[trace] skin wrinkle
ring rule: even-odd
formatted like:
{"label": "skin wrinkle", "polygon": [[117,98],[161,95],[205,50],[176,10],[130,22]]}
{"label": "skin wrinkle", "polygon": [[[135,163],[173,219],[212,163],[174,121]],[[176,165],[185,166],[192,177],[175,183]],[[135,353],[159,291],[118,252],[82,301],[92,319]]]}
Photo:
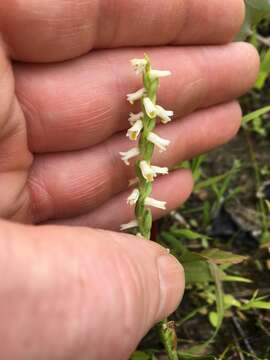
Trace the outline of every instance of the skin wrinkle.
{"label": "skin wrinkle", "polygon": [[[104,61],[104,52],[97,52],[90,57],[85,57],[80,61],[73,61],[69,66],[65,65],[64,71],[59,68],[59,75],[55,75],[59,66],[45,68],[26,67],[20,66],[16,72],[17,88],[19,93],[25,93],[27,97],[31,97],[33,102],[40,113],[44,114],[42,120],[47,129],[43,133],[38,123],[39,119],[33,119],[30,115],[27,121],[31,149],[36,152],[48,152],[80,149],[101,142],[114,131],[119,131],[128,125],[127,121],[128,113],[131,109],[125,100],[125,94],[129,91],[138,88],[139,81],[131,71],[127,60],[135,54],[129,50],[118,51],[114,50],[109,61],[114,62],[113,71],[116,77],[117,66],[121,67],[118,77],[120,81],[119,85],[115,84],[108,61]],[[231,72],[224,73],[223,68],[231,67],[232,57],[237,65],[243,61],[243,50],[241,44],[222,47],[216,55],[216,48],[208,47],[201,57],[194,49],[184,48],[179,52],[175,49],[170,48],[166,49],[173,64],[167,64],[172,70],[177,79],[174,83],[163,80],[159,98],[160,103],[164,106],[175,111],[177,117],[197,108],[200,101],[202,107],[207,107],[223,101],[227,101],[243,92],[245,85],[250,79],[246,76],[244,81],[236,85],[236,74],[245,70],[245,65],[241,71],[238,65],[234,66]],[[91,117],[96,115],[94,111],[95,104],[106,107],[111,108],[111,117],[110,121],[100,116],[100,134],[91,134]],[[157,49],[150,49],[151,54],[156,62],[155,66],[165,68],[166,62],[162,52]],[[85,122],[84,115],[90,123],[86,132],[75,126],[75,118],[78,123]],[[85,67],[90,66],[90,72],[95,69],[96,62],[100,63],[92,78],[92,90]],[[93,105],[85,110],[86,114],[80,116],[81,103],[87,102],[90,97]],[[188,84],[197,80],[196,77],[205,79],[194,87],[194,93],[186,92],[186,87],[193,88]],[[75,74],[77,86],[73,91],[71,79],[74,72]],[[251,50],[249,56],[253,57],[254,51],[244,45],[245,50]],[[39,68],[41,72],[41,81],[38,82],[37,73]],[[179,55],[179,64],[183,64],[182,71],[176,60]],[[213,65],[211,60],[214,56],[217,60]],[[73,136],[75,129],[79,136]],[[233,50],[235,55],[228,56]],[[73,111],[70,105],[71,101],[74,107]],[[59,135],[64,140],[59,142]],[[65,78],[65,84],[63,88],[63,78]],[[67,115],[66,106],[70,110]],[[100,77],[97,73],[105,74]],[[66,131],[61,130],[66,126]],[[204,97],[206,102],[202,103]],[[200,84],[203,88],[199,88]]]}
{"label": "skin wrinkle", "polygon": [[[92,48],[94,40],[94,32],[93,30],[96,11],[97,1],[74,1],[65,0],[58,1],[50,0],[45,1],[33,0],[32,6],[26,7],[24,0],[19,3],[17,1],[10,5],[14,12],[22,13],[21,22],[17,22],[17,26],[21,27],[22,31],[31,44],[36,57],[39,57],[37,49],[40,48],[40,37],[47,46],[54,39],[57,33],[57,48],[62,49],[66,48],[65,52],[68,54],[76,53],[76,56],[86,53]],[[5,39],[11,45],[13,58],[18,58],[14,47],[20,48],[21,54],[26,52],[16,40],[13,32],[3,31],[6,34]],[[3,6],[2,10],[0,5],[0,12],[5,13],[4,19],[12,20],[8,10]],[[39,27],[39,31],[35,33],[31,33],[23,26],[27,23],[29,27],[35,28]],[[6,31],[8,26],[5,26],[5,21],[3,21],[3,27]],[[86,14],[91,14],[90,21]],[[60,58],[57,60],[66,60],[66,58]],[[46,28],[46,32],[41,30]],[[25,61],[30,61],[26,57]],[[56,53],[60,51],[55,49]],[[37,35],[42,34],[41,37]]]}
{"label": "skin wrinkle", "polygon": [[[54,220],[52,223],[57,224],[64,224],[72,226],[86,226],[94,228],[102,228],[104,229],[118,231],[121,223],[126,223],[134,219],[134,209],[126,204],[126,200],[130,193],[130,188],[129,190],[118,194],[113,197],[100,206],[99,206],[89,213],[76,217],[65,220],[65,219]],[[166,212],[153,208],[153,215],[154,219],[164,216],[172,210],[184,202],[191,193],[193,186],[193,181],[191,172],[186,170],[173,171],[166,179],[164,177],[158,178],[155,182],[153,190],[153,197],[155,198],[168,200]],[[173,187],[177,187],[179,190],[176,195],[170,191]],[[165,186],[168,181],[171,186]]]}
{"label": "skin wrinkle", "polygon": [[39,137],[39,144],[42,139],[47,137],[47,127],[46,127],[37,105],[39,104],[34,104],[26,94],[27,93],[16,88],[16,95],[18,99],[25,118],[26,119],[27,133],[28,143],[30,146],[32,142],[35,137],[34,136],[33,132],[34,128],[32,127],[27,126],[29,122],[34,123],[36,127],[37,125],[39,128],[39,133],[43,133],[43,137]]}
{"label": "skin wrinkle", "polygon": [[[111,173],[113,169],[113,163],[109,162],[106,155],[102,155],[102,158],[108,162],[108,166],[103,166],[97,161],[96,165],[98,169],[92,167],[91,172],[91,182],[88,177],[75,171],[76,167],[72,166],[70,167],[73,169],[72,173],[64,173],[66,174],[62,180],[58,177],[57,183],[55,183],[54,171],[46,166],[51,162],[45,158],[45,159],[38,163],[38,167],[30,176],[29,185],[33,196],[32,200],[40,208],[34,210],[39,214],[36,218],[37,223],[53,217],[61,217],[70,216],[70,211],[83,213],[92,209],[103,201],[102,199],[107,199],[107,195],[110,191],[115,192],[117,188],[115,188],[115,176],[111,177]],[[68,184],[68,189],[72,188],[72,196],[73,210],[70,209],[71,204],[68,208],[62,206],[61,198],[66,196],[65,192],[62,190],[63,184]],[[36,177],[37,172],[39,178],[44,174],[42,182]],[[48,172],[52,174],[45,183],[46,176],[48,176]],[[102,148],[102,153],[106,152],[106,147]],[[120,175],[116,172],[115,174],[119,179]],[[80,204],[78,211],[76,204]],[[58,167],[56,162],[53,168]],[[67,182],[65,179],[67,175]],[[59,197],[56,196],[58,192]],[[51,189],[54,189],[53,193]]]}
{"label": "skin wrinkle", "polygon": [[[134,170],[132,166],[126,167],[121,161],[119,155],[119,150],[125,150],[131,146],[123,134],[118,134],[108,142],[104,143],[100,153],[101,145],[94,149],[84,151],[85,161],[87,164],[91,159],[92,151],[96,152],[97,170],[93,172],[94,169],[85,171],[81,170],[76,170],[82,172],[79,182],[77,173],[73,175],[65,171],[63,172],[68,174],[68,182],[64,181],[59,175],[55,176],[53,169],[48,169],[43,172],[47,179],[47,186],[55,189],[53,199],[56,204],[51,208],[50,219],[55,217],[61,218],[89,211],[95,207],[101,206],[104,203],[111,197],[128,188],[128,179],[134,178]],[[160,166],[166,165],[171,166],[178,162],[196,155],[199,152],[209,150],[204,144],[208,145],[207,140],[212,133],[217,139],[217,143],[225,142],[231,137],[232,125],[234,132],[239,126],[241,117],[239,111],[239,107],[233,103],[218,106],[209,113],[209,109],[201,111],[181,120],[181,128],[177,121],[170,124],[165,128],[160,126],[157,131],[160,135],[171,140],[171,146],[165,154],[155,153],[153,163]],[[58,162],[56,158],[53,168],[56,167],[60,173],[66,168],[76,169],[76,157],[68,164],[62,161]],[[218,132],[219,126],[216,120],[222,121],[227,117],[231,118],[226,123],[226,129],[224,128],[223,133]],[[73,193],[73,199],[65,201],[68,206],[62,204],[67,193]],[[103,175],[104,181],[104,187],[100,193],[99,185]],[[77,191],[76,184],[86,184],[79,187],[79,197],[77,197]],[[81,196],[81,189],[85,189],[83,193],[88,195],[86,198]],[[196,129],[196,136],[190,134],[191,129]],[[190,133],[189,137],[183,137],[183,133]],[[65,183],[67,188],[63,191],[63,183]],[[83,157],[82,153],[78,152],[78,156]],[[47,220],[43,216],[40,221]],[[85,204],[80,200],[86,199]],[[97,179],[94,173],[99,174]],[[107,169],[105,174],[102,169]],[[40,175],[40,169],[36,173]],[[35,203],[41,203],[37,199]],[[211,144],[212,147],[217,144]],[[98,196],[94,195],[98,192]]]}
{"label": "skin wrinkle", "polygon": [[[32,167],[27,180],[27,186],[30,198],[30,202],[29,204],[33,222],[35,224],[40,222],[42,218],[48,218],[53,211],[53,205],[54,201],[52,196],[46,185],[42,176],[36,176],[36,168]],[[42,165],[44,166],[44,161]],[[46,169],[44,172],[46,173]]]}
{"label": "skin wrinkle", "polygon": [[[96,29],[96,33],[94,42],[93,47],[96,48],[111,46],[114,42],[114,40],[118,31],[120,16],[120,8],[118,8],[119,0],[97,0],[98,5],[97,18],[96,25],[97,25]],[[104,37],[108,38],[104,44]],[[108,21],[114,18],[114,21]],[[111,28],[113,24],[113,29]],[[104,45],[99,45],[102,44]]]}
{"label": "skin wrinkle", "polygon": [[182,5],[180,5],[182,12],[182,19],[178,22],[181,24],[176,32],[176,34],[174,34],[173,38],[169,43],[169,44],[174,45],[178,43],[178,40],[180,35],[187,26],[188,24],[189,17],[190,12],[189,11],[192,5],[188,0],[178,0],[178,3]]}
{"label": "skin wrinkle", "polygon": [[[102,0],[84,1],[48,0],[32,0],[28,7],[26,6],[27,0],[9,0],[8,5],[5,1],[0,4],[1,30],[15,60],[31,62],[44,62],[61,61],[73,58],[89,52],[96,44],[96,48],[116,46],[160,45],[169,43],[180,30],[179,38],[177,44],[184,43],[215,44],[227,42],[231,39],[233,34],[240,26],[244,8],[244,2],[232,0],[226,7],[217,0],[208,1],[203,12],[198,10],[200,8],[196,0],[174,0],[169,4],[160,0],[156,0],[154,4],[144,0]],[[157,19],[160,30],[159,37],[155,37],[155,31]],[[205,15],[208,11],[214,21],[206,21]],[[223,21],[216,22],[216,18],[221,12]],[[188,15],[185,15],[185,7],[189,8]],[[180,29],[185,22],[185,27],[181,33]],[[125,31],[129,26],[129,33]],[[141,2],[145,6],[139,6]],[[95,28],[98,23],[99,29]]]}

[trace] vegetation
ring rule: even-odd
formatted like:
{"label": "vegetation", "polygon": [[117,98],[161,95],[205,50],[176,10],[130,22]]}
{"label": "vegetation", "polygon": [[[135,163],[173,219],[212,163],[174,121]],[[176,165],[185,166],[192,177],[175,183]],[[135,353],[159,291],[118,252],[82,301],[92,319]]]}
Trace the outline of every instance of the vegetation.
{"label": "vegetation", "polygon": [[[192,169],[196,183],[194,192],[190,200],[180,209],[154,225],[153,236],[173,253],[184,264],[186,275],[186,292],[183,302],[178,310],[172,317],[171,327],[175,333],[180,359],[270,359],[270,259],[269,255],[270,241],[270,108],[270,0],[247,0],[247,13],[246,22],[239,37],[253,43],[260,51],[262,62],[259,77],[253,89],[241,101],[244,113],[242,128],[239,134],[233,142],[216,151],[180,165]],[[138,351],[133,355],[132,360],[167,359],[161,344],[154,328],[142,342]]]}

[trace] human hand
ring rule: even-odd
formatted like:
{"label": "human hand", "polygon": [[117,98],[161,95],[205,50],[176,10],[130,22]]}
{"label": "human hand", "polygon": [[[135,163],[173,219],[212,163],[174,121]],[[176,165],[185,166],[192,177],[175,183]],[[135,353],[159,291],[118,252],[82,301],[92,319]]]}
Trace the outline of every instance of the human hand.
{"label": "human hand", "polygon": [[[258,67],[258,55],[248,44],[223,45],[231,40],[240,27],[243,17],[244,1],[229,0],[225,3],[215,0],[204,2],[191,1],[147,2],[141,0],[142,6],[133,0],[112,2],[94,1],[36,1],[30,3],[1,1],[0,8],[2,43],[0,58],[0,114],[1,134],[0,145],[1,195],[0,216],[5,219],[34,224],[52,222],[60,224],[86,226],[117,230],[120,224],[132,219],[132,210],[125,205],[128,182],[134,175],[121,161],[118,153],[131,147],[124,135],[129,107],[125,101],[125,94],[137,89],[139,82],[130,70],[128,60],[148,52],[155,67],[170,69],[173,73],[173,81],[163,80],[159,98],[162,105],[175,111],[175,121],[160,130],[161,136],[171,140],[171,145],[166,154],[157,154],[155,164],[169,166],[208,150],[229,140],[239,128],[241,113],[233,99],[247,90],[255,79]],[[13,254],[22,252],[29,269],[27,276],[30,286],[24,286],[24,281],[15,288],[23,289],[16,296],[24,301],[26,312],[19,308],[15,298],[8,311],[16,311],[23,319],[20,330],[25,337],[24,342],[31,343],[40,330],[41,318],[46,334],[44,343],[37,342],[32,358],[37,358],[37,351],[43,349],[41,344],[53,351],[51,341],[55,340],[55,334],[66,330],[57,316],[53,317],[51,325],[40,314],[43,310],[38,309],[36,317],[27,323],[31,299],[40,299],[39,289],[45,296],[48,312],[53,306],[52,299],[67,300],[67,307],[62,311],[69,323],[77,320],[79,309],[86,309],[85,323],[61,343],[61,353],[56,349],[48,358],[68,358],[68,350],[82,358],[105,359],[112,352],[124,359],[148,328],[159,318],[153,311],[149,293],[145,294],[142,274],[158,287],[157,272],[153,266],[144,266],[140,262],[151,256],[156,260],[156,245],[148,244],[149,253],[139,249],[139,242],[125,235],[97,232],[93,230],[43,227],[36,229],[3,223],[3,228],[7,227],[25,242],[14,241]],[[89,295],[83,295],[79,307],[69,302],[70,268],[74,259],[78,268],[77,285],[70,290],[77,296],[81,271],[87,274],[91,271],[92,256],[100,267],[98,297],[104,296],[106,307],[114,315],[121,314],[118,332],[114,327],[103,333],[103,307]],[[187,170],[179,170],[155,182],[154,196],[167,201],[169,212],[187,198],[192,188],[192,178]],[[37,283],[32,258],[24,248],[35,248],[37,259],[43,258],[45,269],[53,269],[45,284],[43,277]],[[173,273],[180,279],[171,296],[173,305],[167,306],[162,315],[170,313],[182,295],[181,269]],[[50,286],[54,287],[53,276],[59,267],[65,285],[55,297],[50,295]],[[114,263],[111,257],[101,255],[114,250],[115,242],[125,242],[126,249]],[[20,274],[22,264],[18,259],[7,254],[5,235],[2,235],[3,256],[7,256],[5,263],[12,263]],[[138,293],[150,309],[142,309],[143,304],[134,303],[135,295],[129,288],[129,283],[137,284]],[[119,344],[126,325],[131,333],[125,343]],[[131,269],[130,273],[120,276],[128,266],[124,260],[128,250]],[[93,348],[103,340],[107,347],[101,346],[100,353],[93,354]],[[28,241],[28,231],[31,238],[41,238],[42,246],[35,246],[36,241]],[[91,309],[95,306],[96,325],[92,327]],[[94,244],[102,237],[108,237],[108,241],[98,241],[102,250],[97,250]],[[50,268],[50,259],[57,251],[56,265]],[[92,279],[86,286],[95,290],[97,280]],[[71,235],[75,238],[76,246],[68,244]],[[147,311],[152,314],[144,324],[144,318]],[[88,257],[89,261],[81,261],[81,254]],[[162,45],[162,47],[144,48],[140,47]],[[126,305],[126,309],[119,309],[121,303]],[[21,61],[11,64],[9,59]],[[109,296],[115,290],[113,301]],[[25,358],[29,359],[31,354],[26,352]],[[161,301],[157,294],[156,303]],[[50,330],[55,325],[55,332]]]}

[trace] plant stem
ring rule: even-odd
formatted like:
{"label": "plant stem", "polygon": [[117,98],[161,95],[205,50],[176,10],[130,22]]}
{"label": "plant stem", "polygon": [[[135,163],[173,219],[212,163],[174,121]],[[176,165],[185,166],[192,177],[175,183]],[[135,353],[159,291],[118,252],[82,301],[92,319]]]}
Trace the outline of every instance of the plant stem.
{"label": "plant stem", "polygon": [[[141,106],[144,114],[143,121],[143,130],[141,134],[139,142],[140,158],[136,165],[136,172],[139,182],[139,186],[138,186],[140,195],[136,205],[135,213],[139,228],[139,233],[145,238],[149,240],[151,236],[152,222],[152,214],[150,209],[146,208],[145,203],[145,199],[152,193],[152,183],[146,180],[143,175],[140,168],[140,161],[142,160],[147,161],[150,165],[154,149],[154,145],[148,140],[149,133],[153,131],[156,125],[156,119],[150,117],[149,118],[142,99]],[[163,320],[159,325],[159,332],[161,341],[163,344],[169,360],[178,360],[177,347],[177,337],[174,328],[173,323],[166,320]],[[151,79],[150,73],[151,67],[148,57],[146,56],[147,63],[146,70],[143,75],[143,81],[146,92],[145,96],[146,96],[151,100],[154,105],[156,105],[157,91],[159,84],[159,79]]]}

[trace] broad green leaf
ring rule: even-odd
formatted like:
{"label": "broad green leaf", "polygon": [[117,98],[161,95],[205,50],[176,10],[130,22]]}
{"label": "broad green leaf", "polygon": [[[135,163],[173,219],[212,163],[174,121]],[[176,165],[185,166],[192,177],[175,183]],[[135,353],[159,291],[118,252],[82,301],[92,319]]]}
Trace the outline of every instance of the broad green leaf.
{"label": "broad green leaf", "polygon": [[206,261],[205,257],[204,257],[200,255],[202,254],[189,251],[187,251],[181,255],[180,258],[181,263],[185,264],[195,262],[201,261],[205,262]]}
{"label": "broad green leaf", "polygon": [[238,264],[246,260],[246,257],[235,254],[217,249],[212,248],[212,249],[207,250],[203,251],[200,255],[207,259],[210,262],[216,264]]}
{"label": "broad green leaf", "polygon": [[219,319],[217,312],[210,312],[209,315],[209,321],[214,328],[217,328],[218,324],[218,317]]}
{"label": "broad green leaf", "polygon": [[237,36],[238,40],[243,40],[245,39],[252,34],[252,31],[257,24],[263,19],[268,17],[270,9],[269,8],[269,0],[246,0],[246,16],[245,21],[239,35]]}
{"label": "broad green leaf", "polygon": [[147,353],[139,351],[137,351],[132,355],[130,360],[150,360],[151,358]]}
{"label": "broad green leaf", "polygon": [[241,307],[241,302],[236,299],[235,298],[235,297],[230,294],[226,294],[225,296],[224,294],[224,300],[225,308],[227,309],[233,306],[236,307]]}
{"label": "broad green leaf", "polygon": [[185,270],[186,282],[187,284],[202,283],[206,283],[212,281],[213,281],[213,279],[209,268],[209,264],[207,262],[203,261],[195,261],[193,262],[183,263],[183,266]]}
{"label": "broad green leaf", "polygon": [[253,8],[261,11],[270,12],[270,0],[246,0],[246,3]]}
{"label": "broad green leaf", "polygon": [[156,356],[154,354],[153,356],[153,351],[149,351],[149,353],[140,351],[136,351],[131,357],[130,360],[157,360]]}

